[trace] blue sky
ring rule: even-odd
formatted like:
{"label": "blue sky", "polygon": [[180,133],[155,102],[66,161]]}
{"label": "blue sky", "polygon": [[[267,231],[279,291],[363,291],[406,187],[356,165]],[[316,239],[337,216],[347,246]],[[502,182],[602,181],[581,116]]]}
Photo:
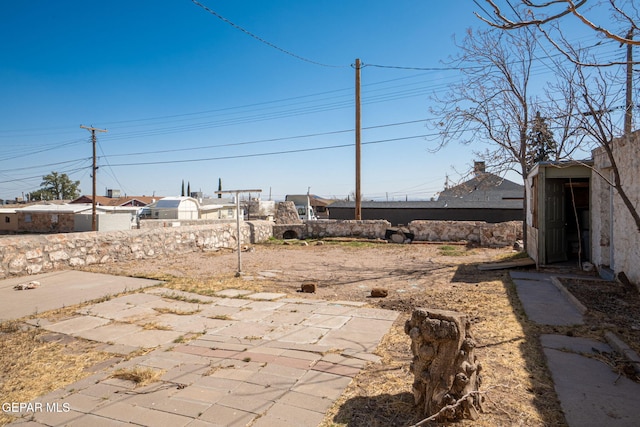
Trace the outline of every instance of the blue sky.
{"label": "blue sky", "polygon": [[[461,40],[467,28],[485,26],[472,15],[479,8],[471,1],[435,1],[413,0],[381,1],[201,0],[202,4],[273,45],[309,61],[286,54],[247,35],[188,0],[160,1],[40,1],[4,2],[0,9],[0,89],[3,97],[0,106],[0,198],[12,198],[39,188],[42,176],[56,170],[80,181],[83,194],[91,194],[91,135],[80,124],[109,130],[98,134],[98,196],[108,189],[119,189],[127,195],[179,195],[182,179],[195,191],[213,194],[221,177],[225,189],[263,188],[263,198],[283,199],[286,194],[311,192],[326,197],[345,197],[354,190],[354,60],[359,57],[364,64],[410,67],[441,67],[440,61],[455,53],[454,34]],[[362,69],[362,191],[364,199],[412,200],[429,198],[442,189],[447,174],[454,180],[471,169],[474,161],[470,148],[454,144],[435,154],[428,150],[434,146],[433,131],[426,126],[430,97],[460,77],[453,71],[407,70],[367,66]]]}

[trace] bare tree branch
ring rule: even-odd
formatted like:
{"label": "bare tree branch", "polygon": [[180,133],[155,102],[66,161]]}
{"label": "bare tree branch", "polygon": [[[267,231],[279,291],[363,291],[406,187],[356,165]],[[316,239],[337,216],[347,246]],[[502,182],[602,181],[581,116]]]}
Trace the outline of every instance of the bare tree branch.
{"label": "bare tree branch", "polygon": [[[547,24],[556,22],[562,18],[568,16],[572,16],[576,18],[584,25],[605,37],[623,44],[640,45],[640,40],[635,40],[626,33],[626,35],[619,35],[610,29],[596,23],[581,12],[581,7],[585,6],[588,0],[581,0],[577,2],[570,0],[558,0],[540,3],[535,2],[528,0],[521,0],[522,5],[529,8],[526,13],[531,19],[520,19],[519,13],[516,19],[510,19],[502,10],[495,0],[484,0],[490,5],[494,12],[495,16],[494,18],[483,16],[477,13],[475,15],[484,22],[493,27],[505,30],[511,30],[524,27],[532,26],[541,27]],[[609,0],[610,8],[618,20],[625,21],[627,25],[636,30],[639,30],[637,19],[627,12],[614,0]],[[547,15],[543,15],[545,11],[551,10],[556,5],[567,5],[563,10]],[[534,9],[540,11],[540,15],[535,13]],[[631,7],[635,9],[631,1]]]}

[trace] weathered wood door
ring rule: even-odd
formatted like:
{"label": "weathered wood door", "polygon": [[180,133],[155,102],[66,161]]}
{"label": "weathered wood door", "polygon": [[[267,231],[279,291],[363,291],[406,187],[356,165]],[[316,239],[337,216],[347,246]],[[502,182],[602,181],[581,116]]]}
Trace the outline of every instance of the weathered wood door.
{"label": "weathered wood door", "polygon": [[545,222],[544,226],[545,234],[545,243],[546,263],[566,261],[567,257],[565,222],[564,185],[562,180],[554,179],[547,179],[545,191]]}

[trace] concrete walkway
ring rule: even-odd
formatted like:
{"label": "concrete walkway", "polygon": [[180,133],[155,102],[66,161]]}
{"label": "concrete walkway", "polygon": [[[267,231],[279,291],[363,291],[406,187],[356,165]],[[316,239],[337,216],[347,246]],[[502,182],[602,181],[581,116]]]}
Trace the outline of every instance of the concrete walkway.
{"label": "concrete walkway", "polygon": [[[588,339],[561,335],[542,335],[541,340],[543,349],[566,420],[570,427],[634,427],[640,425],[640,384],[618,375],[602,360],[600,353],[610,353],[614,350],[609,344]],[[511,275],[528,318],[537,324],[564,326],[583,323],[582,307],[576,306],[575,302],[554,284],[549,274],[512,271]]]}
{"label": "concrete walkway", "polygon": [[[75,271],[59,271],[23,277],[7,279],[0,281],[0,321],[16,319],[46,311],[74,305],[116,294],[159,284],[159,281],[152,280]],[[26,284],[32,282],[38,282],[37,288],[19,291],[14,290],[15,285]]]}
{"label": "concrete walkway", "polygon": [[[372,353],[398,316],[398,312],[364,307],[364,303],[323,301],[288,297],[284,294],[258,293],[230,289],[209,297],[155,287],[140,293],[126,295],[83,307],[69,318],[51,323],[42,318],[29,320],[52,332],[104,343],[103,350],[126,356],[141,348],[155,349],[145,355],[132,358],[66,387],[35,399],[32,406],[13,414],[22,418],[11,424],[24,426],[85,425],[112,426],[132,423],[147,426],[242,426],[318,426],[329,408],[368,361],[377,361],[378,357]],[[160,380],[144,387],[136,387],[132,381],[115,378],[111,375],[116,369],[152,369],[160,372]],[[37,289],[11,292],[30,294],[32,304],[40,304],[39,297],[46,284]],[[72,280],[62,280],[58,292],[65,293]],[[32,308],[26,307],[27,313],[32,314]]]}

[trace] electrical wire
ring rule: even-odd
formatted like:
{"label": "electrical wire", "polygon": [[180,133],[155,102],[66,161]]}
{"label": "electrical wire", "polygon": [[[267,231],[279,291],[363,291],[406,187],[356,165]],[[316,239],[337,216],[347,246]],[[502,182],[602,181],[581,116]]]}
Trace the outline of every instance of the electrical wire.
{"label": "electrical wire", "polygon": [[[191,163],[208,161],[247,158],[268,156],[288,154],[336,149],[340,148],[353,147],[353,143],[343,144],[310,148],[279,151],[273,152],[223,156],[206,158],[201,158],[177,160],[139,162],[111,164],[112,167],[133,166],[141,166],[165,164]],[[424,138],[430,136],[436,136],[433,134],[423,134],[421,135],[407,136],[367,142],[362,142],[361,145],[367,145],[378,144],[420,138]]]}
{"label": "electrical wire", "polygon": [[264,44],[285,54],[305,62],[324,67],[335,68],[344,68],[347,66],[331,65],[315,61],[301,56],[279,47],[252,33],[240,26],[234,23],[196,0],[190,0],[195,4],[214,16],[226,23]]}

